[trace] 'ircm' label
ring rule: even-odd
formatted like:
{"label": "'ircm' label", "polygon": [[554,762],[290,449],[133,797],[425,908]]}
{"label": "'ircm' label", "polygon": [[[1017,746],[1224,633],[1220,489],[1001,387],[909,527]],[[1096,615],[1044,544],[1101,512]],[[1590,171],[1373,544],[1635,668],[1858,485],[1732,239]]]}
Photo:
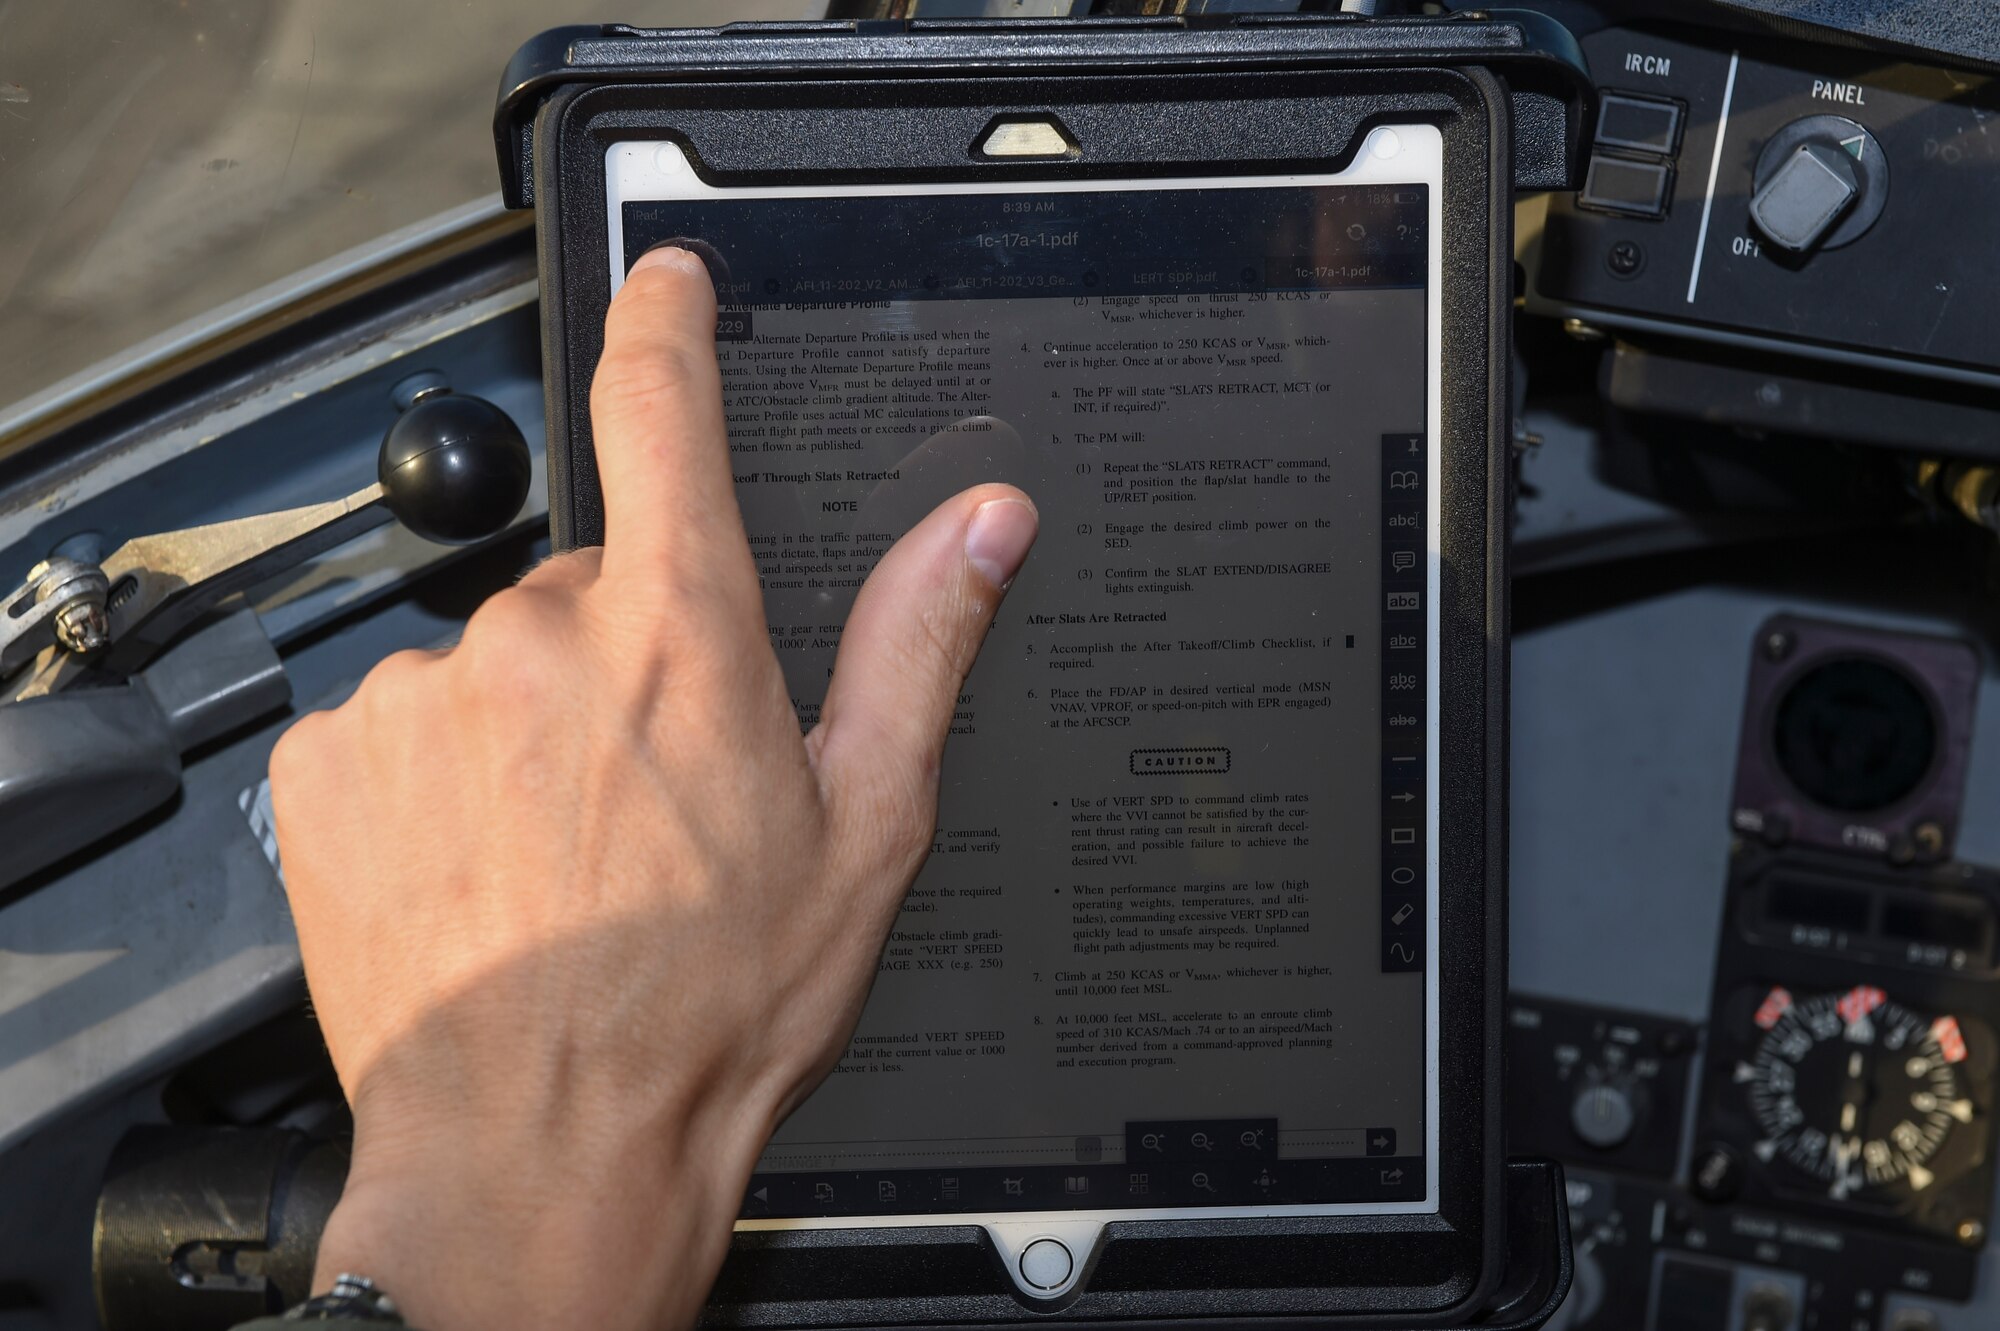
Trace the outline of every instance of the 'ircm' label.
{"label": "'ircm' label", "polygon": [[1669,57],[1650,55],[1637,52],[1627,52],[1625,56],[1624,70],[1629,73],[1636,73],[1660,77],[1669,76],[1671,61]]}

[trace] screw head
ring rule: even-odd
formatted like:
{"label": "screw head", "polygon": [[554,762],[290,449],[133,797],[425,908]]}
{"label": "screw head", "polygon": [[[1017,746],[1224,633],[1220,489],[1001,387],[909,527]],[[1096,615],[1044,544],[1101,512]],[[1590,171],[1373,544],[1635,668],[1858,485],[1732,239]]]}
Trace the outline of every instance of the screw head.
{"label": "screw head", "polygon": [[33,566],[28,575],[37,605],[49,604],[54,634],[62,648],[81,655],[96,651],[108,643],[108,579],[99,567],[61,556],[53,556]]}
{"label": "screw head", "polygon": [[55,616],[54,631],[60,644],[72,653],[86,655],[99,650],[108,644],[110,636],[106,608],[101,600],[81,598],[63,607]]}
{"label": "screw head", "polygon": [[1642,247],[1635,241],[1624,239],[1616,242],[1607,250],[1606,261],[1608,269],[1615,275],[1621,277],[1634,277],[1644,266],[1645,257]]}
{"label": "screw head", "polygon": [[1972,1217],[1960,1222],[1956,1229],[1956,1235],[1961,1242],[1970,1247],[1977,1247],[1984,1241],[1986,1230],[1982,1222]]}
{"label": "screw head", "polygon": [[1796,645],[1796,641],[1793,635],[1783,630],[1774,630],[1764,637],[1762,647],[1766,658],[1772,661],[1781,661],[1790,655]]}
{"label": "screw head", "polygon": [[1735,1153],[1718,1143],[1708,1147],[1698,1155],[1690,1176],[1690,1189],[1696,1196],[1707,1202],[1720,1203],[1732,1200],[1740,1189],[1742,1178],[1742,1166]]}
{"label": "screw head", "polygon": [[1936,857],[1944,852],[1946,838],[1945,829],[1936,820],[1928,820],[1915,827],[1912,834],[1917,851],[1927,858]]}

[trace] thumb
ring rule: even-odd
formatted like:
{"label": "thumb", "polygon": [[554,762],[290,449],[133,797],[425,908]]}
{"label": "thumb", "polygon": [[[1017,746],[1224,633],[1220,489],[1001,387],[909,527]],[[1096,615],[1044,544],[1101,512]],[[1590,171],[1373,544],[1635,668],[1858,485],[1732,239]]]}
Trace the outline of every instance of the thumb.
{"label": "thumb", "polygon": [[920,816],[927,843],[935,802],[939,762],[959,692],[1005,591],[1024,561],[1037,533],[1038,517],[1031,500],[1010,485],[978,485],[943,503],[894,545],[867,579],[848,617],[819,724],[811,739],[824,787],[836,793],[848,826],[860,825],[872,837]]}

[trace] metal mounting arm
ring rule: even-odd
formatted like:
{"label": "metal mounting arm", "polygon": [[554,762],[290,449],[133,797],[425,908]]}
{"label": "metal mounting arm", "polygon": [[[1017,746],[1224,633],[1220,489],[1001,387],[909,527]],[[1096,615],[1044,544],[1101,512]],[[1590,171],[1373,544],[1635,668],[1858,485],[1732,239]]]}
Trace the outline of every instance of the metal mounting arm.
{"label": "metal mounting arm", "polygon": [[230,599],[395,517],[422,537],[464,544],[501,532],[519,511],[532,477],[528,448],[512,421],[489,403],[437,389],[418,397],[383,439],[376,483],[332,502],[131,539],[97,565],[56,556],[36,566],[19,589],[0,603],[0,889],[5,889],[170,801],[180,786],[182,753],[282,707],[291,696],[283,665],[253,611],[216,614]]}
{"label": "metal mounting arm", "polygon": [[425,538],[456,544],[482,539],[503,529],[524,503],[531,474],[529,451],[517,427],[499,409],[480,399],[435,389],[420,395],[384,437],[375,483],[341,500],[137,538],[118,546],[98,567],[58,556],[38,565],[0,611],[0,675],[15,702],[59,692],[84,679],[115,680],[132,676],[218,604],[396,517]]}

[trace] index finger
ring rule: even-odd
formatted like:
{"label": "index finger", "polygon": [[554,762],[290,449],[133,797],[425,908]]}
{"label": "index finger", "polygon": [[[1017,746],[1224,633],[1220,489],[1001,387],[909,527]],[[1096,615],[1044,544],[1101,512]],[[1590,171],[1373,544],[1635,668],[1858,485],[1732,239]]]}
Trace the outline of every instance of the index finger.
{"label": "index finger", "polygon": [[739,588],[746,576],[753,593],[757,585],[734,489],[714,337],[717,299],[706,268],[695,254],[664,246],[637,260],[606,314],[604,345],[591,390],[592,427],[606,519],[604,562],[607,574],[628,568],[644,577],[722,578]]}

